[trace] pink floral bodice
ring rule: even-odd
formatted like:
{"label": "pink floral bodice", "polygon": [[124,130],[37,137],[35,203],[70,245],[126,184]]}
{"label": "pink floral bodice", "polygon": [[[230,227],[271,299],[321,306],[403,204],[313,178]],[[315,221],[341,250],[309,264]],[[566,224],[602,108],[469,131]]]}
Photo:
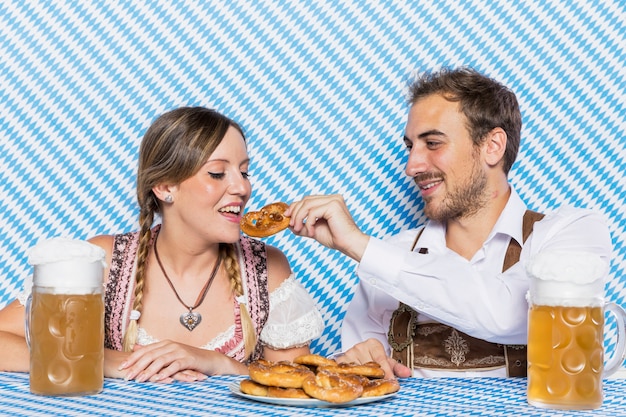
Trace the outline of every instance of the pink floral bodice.
{"label": "pink floral bodice", "polygon": [[[121,351],[123,344],[123,336],[128,324],[134,298],[134,276],[139,237],[138,231],[115,236],[109,277],[105,290],[105,348]],[[266,250],[263,242],[243,236],[235,245],[247,301],[247,307],[257,333],[257,341],[267,320],[269,313],[269,303]],[[235,331],[229,338],[221,338],[219,345],[212,349],[222,353],[242,362],[245,357],[239,303],[235,300],[233,304],[235,319]],[[258,342],[255,351],[248,360],[254,360],[261,356],[262,344]]]}

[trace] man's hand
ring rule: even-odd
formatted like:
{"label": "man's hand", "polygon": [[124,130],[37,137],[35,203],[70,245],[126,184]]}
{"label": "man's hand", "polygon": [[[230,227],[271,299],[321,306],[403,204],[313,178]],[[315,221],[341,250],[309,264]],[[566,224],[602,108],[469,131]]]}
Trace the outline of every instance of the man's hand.
{"label": "man's hand", "polygon": [[340,363],[344,362],[348,363],[352,362],[362,364],[373,361],[380,364],[385,373],[385,378],[391,379],[408,377],[412,376],[412,370],[409,368],[399,363],[391,357],[388,357],[382,344],[376,339],[373,338],[357,344],[336,359]]}
{"label": "man's hand", "polygon": [[313,238],[326,247],[339,250],[346,255],[359,262],[369,241],[369,236],[363,233],[355,223],[341,195],[306,196],[302,201],[292,203],[285,213],[290,219],[290,228],[295,235]]}

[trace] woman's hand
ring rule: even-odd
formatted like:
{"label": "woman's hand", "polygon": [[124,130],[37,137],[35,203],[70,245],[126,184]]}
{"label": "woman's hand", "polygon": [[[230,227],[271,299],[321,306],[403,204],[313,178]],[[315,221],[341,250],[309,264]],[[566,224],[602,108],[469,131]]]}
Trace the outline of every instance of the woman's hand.
{"label": "woman's hand", "polygon": [[385,373],[385,378],[390,379],[394,379],[397,377],[409,377],[413,374],[411,369],[399,363],[391,357],[388,357],[383,346],[379,340],[371,338],[354,346],[340,356],[336,358],[337,362],[355,363],[362,364],[373,361],[380,364]]}
{"label": "woman's hand", "polygon": [[[130,352],[123,352],[107,349],[105,352],[105,364],[104,373],[106,377],[124,379],[128,380],[133,379],[125,366],[131,354]],[[195,371],[182,371],[175,374],[171,377],[160,379],[155,377],[149,379],[153,382],[171,383],[175,380],[190,382],[206,378],[205,374],[199,374]]]}
{"label": "woman's hand", "polygon": [[290,227],[293,233],[300,236],[313,238],[326,247],[339,250],[346,255],[359,262],[369,241],[369,236],[363,233],[355,223],[341,195],[307,196],[300,201],[291,204],[285,215],[290,217]]}
{"label": "woman's hand", "polygon": [[145,346],[136,346],[135,351],[122,362],[118,368],[125,379],[140,382],[148,381],[153,382],[171,382],[175,380],[190,382],[207,379],[207,375],[224,374],[242,374],[246,372],[245,365],[218,352],[194,347],[170,341],[162,341]]}

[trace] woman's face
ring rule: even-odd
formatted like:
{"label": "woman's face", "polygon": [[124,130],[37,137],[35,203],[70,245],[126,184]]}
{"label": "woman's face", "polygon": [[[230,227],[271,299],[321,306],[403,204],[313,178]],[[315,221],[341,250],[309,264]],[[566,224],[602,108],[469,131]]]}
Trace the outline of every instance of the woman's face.
{"label": "woman's face", "polygon": [[171,213],[185,227],[192,233],[200,232],[213,241],[231,243],[239,240],[240,230],[239,224],[245,205],[251,196],[251,185],[248,178],[248,171],[249,159],[245,142],[239,131],[231,125],[222,141],[199,171],[194,175],[173,188],[173,201]]}

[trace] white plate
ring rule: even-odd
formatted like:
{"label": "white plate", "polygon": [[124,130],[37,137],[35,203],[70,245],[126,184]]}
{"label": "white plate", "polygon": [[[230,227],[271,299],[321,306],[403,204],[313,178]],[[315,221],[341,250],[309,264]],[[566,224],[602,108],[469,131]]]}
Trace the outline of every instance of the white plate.
{"label": "white plate", "polygon": [[361,397],[349,402],[343,403],[332,403],[320,400],[314,399],[281,398],[256,396],[243,393],[240,389],[239,382],[241,381],[234,381],[229,384],[229,389],[234,395],[251,400],[277,405],[287,406],[308,407],[342,407],[359,405],[374,402],[393,397],[397,393],[393,393],[381,396],[369,397]]}

